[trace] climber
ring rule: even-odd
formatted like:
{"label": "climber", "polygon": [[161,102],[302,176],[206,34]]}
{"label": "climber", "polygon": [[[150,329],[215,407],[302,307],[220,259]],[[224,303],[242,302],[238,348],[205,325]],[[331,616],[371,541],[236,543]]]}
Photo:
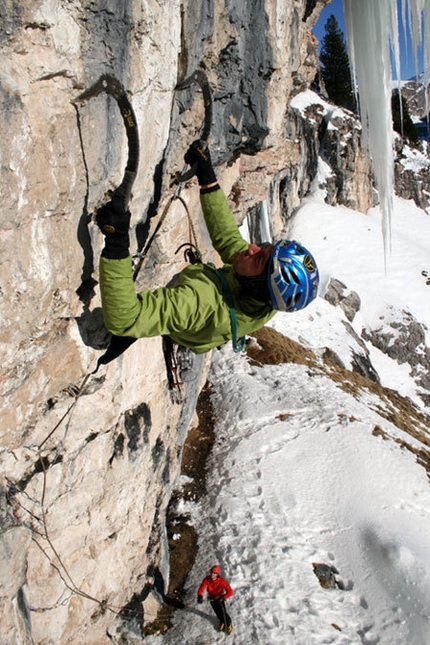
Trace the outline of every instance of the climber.
{"label": "climber", "polygon": [[201,263],[188,266],[181,271],[174,285],[136,293],[129,250],[129,234],[130,214],[123,206],[120,200],[113,199],[97,212],[96,221],[106,238],[100,261],[100,283],[104,321],[107,328],[113,335],[134,338],[168,335],[175,343],[189,348],[196,353],[204,353],[232,339],[235,345],[236,339],[259,329],[273,317],[277,310],[286,312],[299,310],[307,306],[316,296],[319,278],[318,270],[312,254],[296,242],[282,239],[273,244],[251,245],[242,238],[215,174],[207,144],[198,140],[191,145],[184,158],[186,163],[195,167],[200,189],[200,199],[206,224],[214,247],[226,264],[219,270],[210,265]]}
{"label": "climber", "polygon": [[232,630],[232,623],[231,618],[225,607],[225,601],[233,595],[233,590],[227,581],[220,575],[221,569],[217,564],[211,567],[209,574],[203,580],[197,592],[197,599],[199,604],[203,602],[203,594],[206,588],[212,608],[220,622],[219,630],[230,634]]}

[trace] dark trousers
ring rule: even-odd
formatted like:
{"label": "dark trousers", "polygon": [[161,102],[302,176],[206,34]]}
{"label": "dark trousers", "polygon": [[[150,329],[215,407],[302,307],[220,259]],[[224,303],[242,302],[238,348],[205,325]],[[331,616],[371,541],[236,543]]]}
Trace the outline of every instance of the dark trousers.
{"label": "dark trousers", "polygon": [[220,622],[226,625],[226,627],[231,626],[231,618],[227,612],[225,606],[224,600],[211,599],[210,602],[212,608]]}

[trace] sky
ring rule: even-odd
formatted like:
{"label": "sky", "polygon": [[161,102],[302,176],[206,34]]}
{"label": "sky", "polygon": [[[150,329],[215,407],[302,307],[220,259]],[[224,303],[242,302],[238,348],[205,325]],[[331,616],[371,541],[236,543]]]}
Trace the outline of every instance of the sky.
{"label": "sky", "polygon": [[[234,354],[230,344],[214,353],[208,378],[213,385],[212,402],[216,411],[215,440],[208,466],[207,495],[198,502],[182,502],[179,511],[189,513],[199,536],[199,552],[186,583],[185,609],[175,611],[172,628],[164,635],[147,637],[148,645],[208,645],[227,642],[237,645],[359,645],[429,645],[430,549],[430,491],[427,473],[410,450],[401,449],[401,441],[421,445],[386,418],[387,405],[368,389],[346,392],[330,375],[310,364],[251,365],[245,354]],[[389,321],[400,321],[405,310],[430,329],[430,217],[411,201],[394,198],[391,258],[385,272],[381,231],[381,215],[377,206],[365,214],[325,204],[323,183],[326,170],[321,162],[318,178],[285,233],[311,249],[321,270],[320,296],[302,312],[276,315],[268,326],[294,340],[320,357],[328,346],[350,371],[354,355],[368,356],[383,385],[409,397],[423,409],[409,366],[392,360],[360,335],[364,327],[394,333]],[[235,591],[227,605],[233,621],[233,632],[230,636],[217,632],[218,623],[208,602],[197,605],[197,588],[211,566],[217,563]],[[330,304],[323,297],[331,278],[342,281],[348,294],[354,290],[360,297],[360,308],[351,322],[340,308]],[[332,568],[338,585],[333,590],[321,587],[314,571],[314,562]],[[297,99],[297,110],[313,100],[307,92]]]}
{"label": "sky", "polygon": [[[343,13],[342,0],[332,0],[322,11],[318,21],[313,30],[313,32],[317,37],[321,44],[325,34],[325,23],[331,14],[335,15],[337,21],[344,34],[346,33]],[[415,65],[414,58],[412,54],[412,44],[408,33],[405,40],[404,30],[402,26],[399,30],[399,41],[401,56],[401,80],[407,80],[415,76]],[[419,65],[418,69],[419,73],[423,73],[422,48],[419,51]],[[400,4],[398,2],[398,14],[400,18],[402,14]],[[398,78],[393,73],[393,79]]]}

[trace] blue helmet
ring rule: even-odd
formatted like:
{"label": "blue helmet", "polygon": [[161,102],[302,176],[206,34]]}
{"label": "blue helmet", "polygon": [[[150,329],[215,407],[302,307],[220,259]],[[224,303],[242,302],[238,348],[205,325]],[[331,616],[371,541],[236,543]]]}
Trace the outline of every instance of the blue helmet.
{"label": "blue helmet", "polygon": [[296,242],[282,239],[275,244],[269,263],[268,274],[268,284],[272,307],[277,310],[285,312],[297,311],[304,308],[316,297],[319,283],[319,273],[315,260],[308,250]]}

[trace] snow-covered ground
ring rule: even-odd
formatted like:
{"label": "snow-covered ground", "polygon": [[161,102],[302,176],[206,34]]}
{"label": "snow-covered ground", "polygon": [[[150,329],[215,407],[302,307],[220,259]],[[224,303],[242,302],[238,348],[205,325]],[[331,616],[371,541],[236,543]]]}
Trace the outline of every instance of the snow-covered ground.
{"label": "snow-covered ground", "polygon": [[[199,534],[199,552],[187,582],[186,607],[174,613],[173,626],[164,636],[147,637],[148,644],[207,645],[226,641],[239,645],[307,645],[359,643],[389,645],[425,645],[430,643],[430,488],[426,470],[417,463],[415,455],[390,439],[372,433],[376,425],[391,437],[411,439],[376,412],[375,395],[363,392],[357,398],[344,391],[328,376],[296,363],[253,367],[245,355],[235,355],[229,345],[214,354],[210,377],[216,414],[216,438],[209,464],[208,495],[197,504],[183,503]],[[390,307],[406,309],[430,328],[430,288],[422,271],[430,272],[430,218],[411,203],[396,199],[393,218],[392,251],[385,270],[380,220],[376,209],[367,216],[338,207],[328,207],[315,197],[305,202],[288,233],[313,250],[321,269],[322,295],[330,277],[339,279],[361,296],[361,308],[353,322],[355,330],[382,323]],[[346,362],[352,337],[346,333],[343,312],[320,297],[302,313],[277,315],[270,326],[317,352],[328,345]],[[228,604],[235,628],[230,636],[216,631],[217,622],[208,602],[198,606],[195,595],[200,582],[214,563],[219,563],[235,592]],[[414,383],[405,367],[374,351],[371,358],[383,384],[415,399]],[[322,588],[313,570],[313,562],[335,567],[341,588]]]}

